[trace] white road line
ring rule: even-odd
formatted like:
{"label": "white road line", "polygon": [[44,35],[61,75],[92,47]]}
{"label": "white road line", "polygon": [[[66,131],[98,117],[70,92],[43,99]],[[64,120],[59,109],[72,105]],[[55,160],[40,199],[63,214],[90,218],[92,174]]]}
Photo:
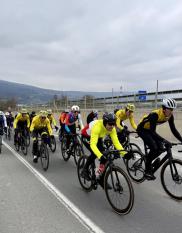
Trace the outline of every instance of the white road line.
{"label": "white road line", "polygon": [[56,197],[59,202],[65,206],[74,217],[76,217],[81,224],[89,230],[89,232],[96,233],[104,233],[104,231],[100,228],[90,219],[74,204],[59,190],[51,183],[40,173],[34,168],[32,167],[30,163],[29,163],[22,157],[12,148],[5,142],[2,143],[21,161],[37,178],[52,194]]}

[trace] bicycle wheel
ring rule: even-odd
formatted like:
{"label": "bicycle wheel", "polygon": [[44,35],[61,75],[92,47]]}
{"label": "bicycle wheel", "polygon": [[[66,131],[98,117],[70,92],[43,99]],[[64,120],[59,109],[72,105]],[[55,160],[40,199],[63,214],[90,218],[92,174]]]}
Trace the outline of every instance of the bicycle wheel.
{"label": "bicycle wheel", "polygon": [[140,151],[136,150],[136,152],[134,149],[133,153],[133,157],[131,159],[126,161],[126,168],[128,173],[130,177],[134,182],[139,183],[143,182],[145,179],[145,175],[144,177],[145,171],[145,157]]}
{"label": "bicycle wheel", "polygon": [[53,152],[57,151],[56,150],[56,141],[55,137],[51,137],[50,140],[50,150]]}
{"label": "bicycle wheel", "polygon": [[77,173],[79,182],[81,186],[85,191],[90,192],[92,189],[92,182],[91,180],[89,181],[82,177],[81,176],[82,171],[87,160],[87,156],[85,155],[84,155],[80,157],[77,164]]}
{"label": "bicycle wheel", "polygon": [[128,214],[131,210],[133,206],[134,202],[134,192],[132,184],[128,176],[120,167],[114,166],[112,168],[107,170],[104,179],[104,187],[107,199],[111,206],[117,214],[124,215]]}
{"label": "bicycle wheel", "polygon": [[11,140],[11,128],[8,128],[8,139]]}
{"label": "bicycle wheel", "polygon": [[49,166],[49,152],[46,144],[42,143],[40,147],[40,158],[42,167],[44,171],[48,171],[47,170]]}
{"label": "bicycle wheel", "polygon": [[182,200],[182,161],[177,159],[172,159],[171,162],[169,161],[166,162],[163,166],[161,170],[161,175],[160,173],[161,181],[162,185],[165,191],[168,195],[176,200]]}
{"label": "bicycle wheel", "polygon": [[64,161],[68,161],[71,155],[71,152],[70,154],[68,153],[67,152],[67,147],[66,143],[67,145],[67,141],[66,137],[64,137],[61,142],[61,153],[64,160]]}
{"label": "bicycle wheel", "polygon": [[20,149],[20,139],[18,137],[15,143],[16,152],[17,151],[21,150]]}
{"label": "bicycle wheel", "polygon": [[74,159],[76,166],[78,162],[78,161],[81,156],[83,156],[84,153],[83,148],[79,143],[75,145],[74,150]]}
{"label": "bicycle wheel", "polygon": [[27,148],[30,144],[30,133],[28,133],[26,137],[27,143]]}
{"label": "bicycle wheel", "polygon": [[27,139],[23,136],[22,135],[21,142],[21,149],[24,155],[27,155],[28,150],[27,143]]}

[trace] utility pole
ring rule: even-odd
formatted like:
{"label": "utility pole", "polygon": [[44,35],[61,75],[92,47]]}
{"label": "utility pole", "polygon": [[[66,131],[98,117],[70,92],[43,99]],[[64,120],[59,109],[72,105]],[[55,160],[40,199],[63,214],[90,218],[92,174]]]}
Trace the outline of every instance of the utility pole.
{"label": "utility pole", "polygon": [[158,100],[158,79],[157,81],[156,91],[155,98],[155,106],[156,110],[157,108],[158,102],[157,104]]}

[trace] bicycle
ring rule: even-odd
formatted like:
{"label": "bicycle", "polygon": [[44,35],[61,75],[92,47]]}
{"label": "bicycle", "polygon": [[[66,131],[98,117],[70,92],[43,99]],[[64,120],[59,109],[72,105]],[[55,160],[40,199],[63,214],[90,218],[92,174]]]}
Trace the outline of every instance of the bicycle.
{"label": "bicycle", "polygon": [[40,158],[41,162],[41,165],[44,171],[47,171],[49,166],[49,150],[48,152],[49,138],[47,134],[46,137],[39,136],[37,137],[38,145],[37,153],[37,157]]}
{"label": "bicycle", "polygon": [[[120,151],[116,150],[109,150],[108,153],[105,171],[102,175],[104,180],[104,188],[107,199],[109,203],[115,212],[120,215],[124,215],[128,214],[131,210],[133,206],[134,202],[134,190],[131,182],[128,176],[124,170],[114,164],[114,160],[120,158]],[[89,192],[97,189],[99,182],[99,181],[96,177],[95,172],[95,167],[96,169],[95,162],[94,162],[90,165],[88,170],[89,172],[89,180],[87,180],[81,176],[82,171],[85,165],[87,159],[87,155],[83,155],[83,156],[79,158],[77,166],[77,171],[79,182],[82,188],[87,192]]]}
{"label": "bicycle", "polygon": [[28,151],[27,136],[27,132],[26,128],[22,129],[19,129],[17,133],[17,136],[15,142],[15,147],[18,152],[20,150],[20,148],[24,155],[27,155]]}
{"label": "bicycle", "polygon": [[[62,156],[65,161],[68,161],[72,155],[74,158],[75,163],[77,166],[78,160],[84,153],[83,147],[80,136],[77,132],[76,134],[64,134],[63,138],[62,136],[61,146],[61,150]],[[67,147],[67,141],[69,136],[70,138],[70,144],[68,149]]]}
{"label": "bicycle", "polygon": [[[172,155],[172,150],[170,149],[174,146],[181,145],[181,143],[171,143],[170,146],[166,146],[165,152],[167,153],[161,158],[163,159],[156,158],[152,163],[152,173],[155,173],[162,166],[160,176],[161,183],[164,190],[169,196],[176,200],[182,200],[182,161],[178,159],[174,159]],[[143,153],[139,151],[133,153],[133,158],[128,161],[127,161],[126,165],[128,173],[132,180],[137,183],[141,183],[147,179],[147,177],[145,177],[145,172],[146,156],[148,156],[149,150],[149,149],[144,143],[144,150],[145,152]],[[182,152],[182,151],[178,151],[178,152]]]}

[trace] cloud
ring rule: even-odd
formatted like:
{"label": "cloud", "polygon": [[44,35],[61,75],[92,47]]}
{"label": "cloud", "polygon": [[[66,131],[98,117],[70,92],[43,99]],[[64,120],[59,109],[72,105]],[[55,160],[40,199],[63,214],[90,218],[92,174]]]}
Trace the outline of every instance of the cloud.
{"label": "cloud", "polygon": [[24,1],[16,0],[12,1],[8,0],[4,1],[0,0],[1,4],[0,13],[0,60],[1,64],[0,79],[4,79],[37,86],[44,88],[48,88],[64,90],[105,91],[109,91],[113,88],[119,91],[121,85],[125,91],[134,91],[140,89],[155,90],[157,80],[159,80],[161,90],[180,88],[180,83],[182,58],[181,54],[182,50],[181,40],[182,36],[182,23],[181,19],[182,11],[182,2],[175,0],[171,1],[167,0],[154,0],[150,2],[142,0],[134,1],[115,0],[111,1],[67,0],[54,0]]}

